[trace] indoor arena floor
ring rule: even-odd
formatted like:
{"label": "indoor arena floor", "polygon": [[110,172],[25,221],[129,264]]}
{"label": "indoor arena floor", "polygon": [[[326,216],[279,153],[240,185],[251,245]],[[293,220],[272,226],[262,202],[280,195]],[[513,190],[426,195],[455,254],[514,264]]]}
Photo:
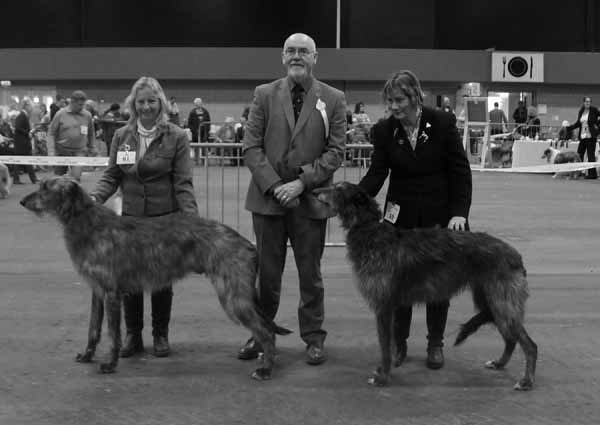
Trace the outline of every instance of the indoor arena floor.
{"label": "indoor arena floor", "polygon": [[[523,393],[511,389],[524,370],[524,357],[519,347],[504,372],[484,369],[484,362],[499,356],[504,345],[496,330],[486,326],[459,347],[451,346],[459,326],[474,313],[469,293],[452,300],[447,327],[444,369],[433,371],[425,367],[426,345],[424,308],[415,309],[406,364],[394,370],[390,387],[374,388],[367,385],[367,377],[378,365],[379,353],[374,317],[356,292],[343,246],[326,248],[322,264],[326,298],[327,362],[317,367],[306,365],[297,323],[298,288],[296,268],[289,250],[281,304],[276,321],[295,332],[277,339],[278,355],[272,381],[257,382],[249,378],[256,363],[237,360],[236,353],[249,334],[229,321],[220,307],[213,289],[204,277],[191,276],[176,286],[170,333],[172,355],[166,359],[153,357],[150,325],[143,330],[147,354],[120,361],[116,374],[104,375],[96,373],[96,364],[79,364],[73,360],[86,344],[91,292],[74,271],[61,238],[61,231],[54,219],[36,217],[18,204],[21,197],[35,188],[29,184],[15,186],[9,199],[0,200],[0,425],[185,424],[341,424],[598,424],[600,411],[600,182],[556,180],[547,175],[521,175],[474,172],[474,193],[470,221],[473,231],[487,231],[514,245],[523,255],[531,288],[525,326],[540,350],[534,391]],[[224,199],[222,214],[248,236],[250,216],[236,200]],[[195,184],[202,213],[204,208],[205,167],[195,168]],[[221,178],[210,178],[216,184],[238,184],[230,171]],[[100,172],[84,173],[84,187],[92,187]],[[104,334],[98,357],[106,355],[107,340]],[[343,241],[343,235],[333,232],[330,241]],[[145,324],[150,323],[147,299]]]}

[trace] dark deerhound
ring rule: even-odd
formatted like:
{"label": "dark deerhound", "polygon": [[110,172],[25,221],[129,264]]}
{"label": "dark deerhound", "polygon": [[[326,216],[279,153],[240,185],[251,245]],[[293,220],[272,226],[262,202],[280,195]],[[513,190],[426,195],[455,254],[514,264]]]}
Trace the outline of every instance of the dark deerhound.
{"label": "dark deerhound", "polygon": [[386,222],[380,222],[381,211],[376,201],[358,186],[343,181],[329,188],[317,189],[319,199],[330,205],[341,221],[342,226],[346,231],[347,254],[356,277],[359,291],[376,315],[381,357],[381,365],[369,380],[371,385],[386,385],[390,377],[393,313],[396,306],[440,301],[451,298],[467,288],[471,289],[475,306],[480,311],[460,328],[455,344],[460,344],[483,324],[494,323],[505,341],[505,349],[500,358],[486,363],[487,368],[500,369],[507,364],[518,342],[526,355],[525,375],[513,387],[518,390],[529,390],[533,387],[537,354],[537,346],[528,335],[523,325],[526,300],[528,296],[526,273],[520,254],[506,243],[485,233],[451,231],[447,229],[425,229],[401,230]]}
{"label": "dark deerhound", "polygon": [[90,362],[100,339],[104,307],[107,312],[108,333],[112,343],[108,362],[100,364],[99,371],[103,373],[114,372],[118,361],[121,342],[120,328],[121,312],[121,299],[123,294],[158,290],[179,280],[190,273],[205,273],[215,288],[222,307],[233,321],[248,328],[264,350],[262,365],[252,373],[252,377],[259,380],[269,379],[274,361],[275,334],[286,334],[291,332],[266,319],[259,306],[255,285],[257,270],[257,254],[253,245],[234,230],[216,221],[190,215],[176,214],[153,218],[120,217],[106,207],[94,203],[87,193],[74,180],[64,177],[55,177],[40,183],[39,189],[23,198],[20,204],[39,215],[46,213],[54,215],[63,226],[66,245],[75,268],[93,290],[88,342],[84,353],[76,355],[79,362]]}

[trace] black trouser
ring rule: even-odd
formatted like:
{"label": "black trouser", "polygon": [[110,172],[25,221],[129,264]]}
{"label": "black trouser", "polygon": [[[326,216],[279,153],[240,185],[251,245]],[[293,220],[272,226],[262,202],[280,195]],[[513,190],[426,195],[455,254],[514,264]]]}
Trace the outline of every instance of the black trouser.
{"label": "black trouser", "polygon": [[[448,313],[449,305],[449,301],[445,301],[440,303],[428,303],[426,306],[426,317],[428,333],[427,337],[429,346],[443,346],[443,339]],[[408,340],[412,316],[412,306],[401,306],[396,309],[394,313],[394,334],[396,338],[396,343]]]}
{"label": "black trouser", "polygon": [[260,302],[267,319],[274,319],[279,307],[283,272],[286,258],[288,238],[290,241],[299,275],[300,291],[300,302],[298,308],[298,313],[300,336],[307,344],[323,342],[326,336],[326,331],[321,328],[324,320],[324,290],[320,267],[321,259],[323,253],[326,233],[326,219],[312,219],[305,216],[297,208],[288,210],[285,215],[270,215],[252,214],[253,226],[256,237],[259,260],[259,272],[258,285]]}
{"label": "black trouser", "polygon": [[[151,294],[152,312],[152,318],[153,336],[168,336],[168,327],[170,319],[173,293],[171,286]],[[143,328],[144,296],[143,292],[135,294],[130,294],[123,297],[124,315],[127,333],[141,333]]]}
{"label": "black trouser", "polygon": [[[596,160],[595,154],[596,144],[596,140],[593,138],[587,138],[580,140],[577,151],[581,159],[581,160],[585,162],[584,158],[584,154],[587,153],[587,162],[595,162]],[[589,168],[587,176],[590,178],[597,178],[597,172],[596,168]]]}
{"label": "black trouser", "polygon": [[20,178],[19,173],[21,169],[24,169],[25,171],[28,175],[32,183],[34,183],[38,181],[33,165],[29,164],[25,165],[14,165],[12,168],[13,180],[16,184],[20,182]]}

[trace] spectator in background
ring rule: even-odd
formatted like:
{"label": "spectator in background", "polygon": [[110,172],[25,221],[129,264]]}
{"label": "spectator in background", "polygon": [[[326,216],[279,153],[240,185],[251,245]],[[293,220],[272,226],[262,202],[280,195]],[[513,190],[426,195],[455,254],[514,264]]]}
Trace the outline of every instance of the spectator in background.
{"label": "spectator in background", "polygon": [[240,118],[240,121],[236,126],[237,141],[240,142],[243,140],[247,123],[250,109],[249,105],[248,107],[247,105],[244,109]]}
{"label": "spectator in background", "polygon": [[370,117],[366,114],[365,110],[365,106],[363,102],[356,102],[354,112],[352,118],[353,130],[354,130],[352,139],[353,143],[369,143],[369,135],[371,124]]}
{"label": "spectator in background", "polygon": [[[192,133],[192,143],[207,143],[210,129],[210,120],[211,120],[209,112],[202,106],[203,103],[201,98],[196,98],[194,101],[194,108],[190,111],[187,122],[188,122],[188,127]],[[195,164],[199,164],[200,160],[200,148],[196,146],[194,149]]]}
{"label": "spectator in background", "polygon": [[169,121],[178,126],[180,126],[180,112],[178,106],[176,102],[176,99],[173,95],[169,100],[169,114],[168,112]]}
{"label": "spectator in background", "polygon": [[[579,129],[579,143],[577,151],[582,161],[584,160],[584,154],[587,153],[587,162],[596,162],[595,152],[596,148],[596,142],[599,130],[599,123],[600,113],[597,107],[591,105],[591,98],[587,96],[583,98],[583,103],[578,113],[577,121],[573,124],[568,126],[566,130],[572,130]],[[596,168],[590,168],[585,179],[597,179],[597,173]]]}
{"label": "spectator in background", "polygon": [[93,122],[94,127],[95,137],[98,133],[100,128],[99,122],[99,113],[98,111],[96,102],[90,99],[87,99],[84,104],[84,109],[88,111],[91,114]]}
{"label": "spectator in background", "polygon": [[537,109],[534,105],[527,108],[527,120],[524,127],[526,137],[533,139],[540,136],[540,120],[537,115]]}
{"label": "spectator in background", "polygon": [[55,98],[55,100],[50,106],[50,122],[54,118],[55,114],[61,109],[65,107],[67,103],[63,95],[57,94]]}
{"label": "spectator in background", "polygon": [[569,123],[568,121],[564,120],[561,125],[561,127],[558,134],[558,142],[557,147],[564,147],[568,146],[568,142],[572,139],[573,135],[573,131],[568,129]]}
{"label": "spectator in background", "polygon": [[[34,106],[33,101],[28,97],[24,97],[21,102],[21,109],[15,120],[14,129],[14,149],[15,155],[32,156],[32,147],[30,135],[31,130],[30,119]],[[26,165],[17,165],[13,167],[13,184],[23,184],[20,180],[20,169],[24,169],[28,173],[31,183],[34,184],[38,182],[38,179],[35,173],[33,165],[30,164]]]}
{"label": "spectator in background", "polygon": [[107,155],[109,155],[112,141],[116,129],[123,125],[121,121],[124,121],[120,110],[120,106],[117,102],[110,105],[108,110],[104,112],[100,120],[100,124],[102,128],[103,134],[103,139],[106,145]]}
{"label": "spectator in background", "polygon": [[512,116],[516,126],[517,132],[523,134],[523,130],[521,124],[526,124],[528,111],[523,101],[519,101],[517,107],[513,113],[513,116]]}
{"label": "spectator in background", "polygon": [[455,115],[455,114],[452,107],[451,106],[451,102],[449,98],[450,97],[444,96],[442,100],[441,110],[448,113]]}
{"label": "spectator in background", "polygon": [[[219,128],[215,135],[215,142],[220,143],[234,143],[238,142],[234,123],[235,121],[233,117],[229,116],[230,117],[226,117],[224,124]],[[233,165],[237,165],[237,161],[233,154],[234,154],[235,149],[231,147],[221,148],[222,155],[226,158],[230,159]]]}
{"label": "spectator in background", "polygon": [[494,109],[489,112],[490,130],[491,135],[500,134],[504,132],[508,123],[506,116],[503,110],[499,109],[499,103],[494,101]]}
{"label": "spectator in background", "polygon": [[[96,154],[95,130],[92,116],[90,112],[84,108],[87,97],[83,91],[78,90],[73,92],[69,105],[57,112],[50,124],[47,138],[48,144],[48,156],[83,156],[87,153],[92,155]],[[81,181],[82,166],[71,166],[71,176],[78,181]],[[54,173],[57,175],[63,175],[67,173],[69,167],[65,166],[54,166]]]}

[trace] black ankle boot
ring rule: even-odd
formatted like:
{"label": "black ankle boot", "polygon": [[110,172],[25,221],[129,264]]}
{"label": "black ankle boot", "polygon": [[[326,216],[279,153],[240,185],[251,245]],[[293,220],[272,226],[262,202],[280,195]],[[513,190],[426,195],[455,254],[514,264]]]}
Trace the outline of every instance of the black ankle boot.
{"label": "black ankle boot", "polygon": [[126,336],[125,341],[122,348],[120,352],[120,357],[125,358],[144,351],[143,341],[140,333],[130,333],[128,332]]}
{"label": "black ankle boot", "polygon": [[167,335],[159,335],[154,337],[154,342],[153,340],[154,348],[154,355],[157,357],[165,357],[169,356],[170,352],[170,348]]}
{"label": "black ankle boot", "polygon": [[444,363],[444,358],[442,346],[435,345],[437,346],[429,346],[427,350],[428,355],[427,356],[427,360],[426,364],[428,368],[433,369],[439,369],[443,367]]}

